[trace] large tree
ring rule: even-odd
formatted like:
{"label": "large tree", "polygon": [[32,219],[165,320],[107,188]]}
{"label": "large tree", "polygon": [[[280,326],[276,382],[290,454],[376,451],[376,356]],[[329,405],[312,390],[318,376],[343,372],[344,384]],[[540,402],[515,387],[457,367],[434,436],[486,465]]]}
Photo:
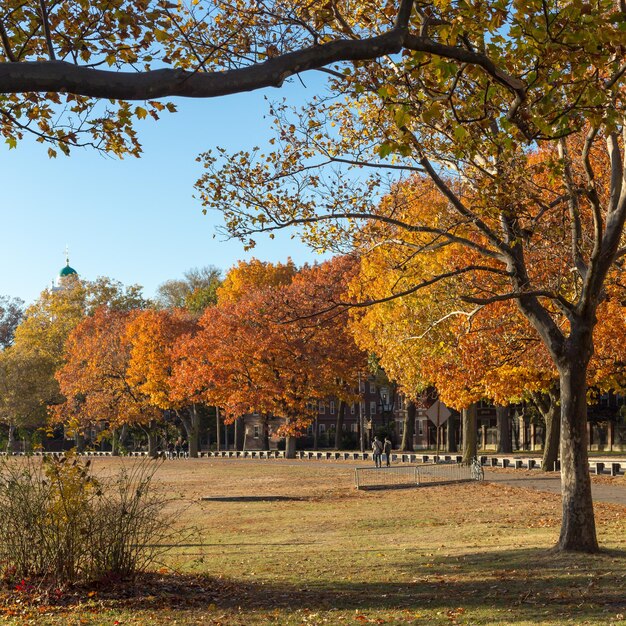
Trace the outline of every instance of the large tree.
{"label": "large tree", "polygon": [[200,328],[194,337],[181,343],[178,363],[175,369],[181,395],[198,399],[223,407],[228,421],[247,413],[256,413],[284,418],[278,432],[287,438],[287,453],[293,455],[296,436],[311,423],[314,414],[310,403],[335,397],[344,402],[356,399],[354,388],[358,370],[365,366],[364,356],[356,347],[347,329],[345,310],[324,315],[321,311],[339,300],[353,271],[354,263],[345,258],[337,258],[323,264],[295,272],[285,272],[286,266],[251,262],[249,269],[242,262],[234,270],[235,275],[247,277],[245,281],[226,281],[217,306],[208,309],[200,319]]}
{"label": "large tree", "polygon": [[216,292],[221,283],[222,271],[213,266],[207,266],[200,268],[194,268],[185,272],[182,279],[172,279],[160,284],[157,290],[156,302],[159,307],[168,308],[185,308],[198,316],[208,306],[215,304],[217,300]]}
{"label": "large tree", "polygon": [[197,457],[199,452],[199,417],[198,407],[187,398],[174,400],[172,375],[175,363],[174,354],[176,344],[186,336],[192,335],[196,327],[194,319],[189,312],[179,309],[172,310],[147,310],[138,312],[129,320],[126,330],[126,340],[130,346],[130,355],[126,375],[129,384],[159,409],[175,411],[186,431],[189,444],[189,453],[191,457]]}
{"label": "large tree", "polygon": [[[131,382],[127,375],[131,354],[131,345],[127,336],[127,326],[129,319],[138,312],[116,311],[102,306],[90,316],[83,318],[71,332],[65,346],[63,366],[55,373],[64,401],[53,407],[53,418],[77,432],[99,423],[107,423],[112,430],[131,424],[151,427],[162,413],[151,401],[149,396]],[[156,449],[153,428],[148,431],[150,453],[155,455]]]}

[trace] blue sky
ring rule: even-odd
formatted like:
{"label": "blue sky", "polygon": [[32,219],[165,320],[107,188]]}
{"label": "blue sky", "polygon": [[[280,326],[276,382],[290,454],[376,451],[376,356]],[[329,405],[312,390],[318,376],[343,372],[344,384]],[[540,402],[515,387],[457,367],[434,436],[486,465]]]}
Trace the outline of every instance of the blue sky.
{"label": "blue sky", "polygon": [[[269,90],[211,100],[177,100],[178,114],[164,114],[158,122],[145,120],[137,128],[145,151],[142,158],[113,159],[85,150],[75,150],[70,157],[47,158],[47,148],[26,139],[13,150],[0,143],[0,179],[3,191],[3,238],[0,254],[3,269],[0,275],[0,294],[20,297],[31,303],[56,275],[64,264],[64,248],[69,245],[71,265],[86,279],[108,276],[128,284],[143,284],[146,296],[152,296],[157,286],[167,279],[178,278],[188,269],[211,264],[226,269],[240,259],[254,257],[277,262],[291,256],[298,264],[319,258],[296,239],[285,236],[259,241],[254,252],[244,253],[242,243],[215,238],[215,227],[222,220],[218,213],[202,214],[200,203],[193,198],[193,185],[202,170],[194,158],[201,152],[218,144],[232,151],[264,144],[269,137],[269,120],[262,118],[267,109],[263,94],[276,98],[285,96],[296,105],[308,93],[297,83],[281,90]],[[305,82],[319,85],[319,79],[305,77]]]}

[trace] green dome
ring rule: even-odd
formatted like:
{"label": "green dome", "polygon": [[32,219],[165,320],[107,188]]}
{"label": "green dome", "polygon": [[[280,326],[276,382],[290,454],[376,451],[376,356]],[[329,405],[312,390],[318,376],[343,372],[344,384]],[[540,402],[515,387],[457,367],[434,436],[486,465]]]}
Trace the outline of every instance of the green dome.
{"label": "green dome", "polygon": [[59,275],[61,277],[66,277],[72,275],[76,275],[78,274],[76,270],[74,270],[71,266],[70,268],[69,264],[60,270]]}

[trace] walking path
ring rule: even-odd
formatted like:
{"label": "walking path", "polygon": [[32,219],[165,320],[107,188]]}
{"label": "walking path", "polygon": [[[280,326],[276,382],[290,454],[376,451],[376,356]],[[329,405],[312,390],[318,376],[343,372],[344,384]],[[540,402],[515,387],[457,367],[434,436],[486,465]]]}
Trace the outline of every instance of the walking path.
{"label": "walking path", "polygon": [[[561,490],[559,474],[553,472],[545,474],[538,470],[502,470],[485,467],[485,480],[490,482],[504,484],[515,487],[560,494]],[[595,501],[611,503],[626,506],[626,476],[613,479],[606,478],[609,482],[597,483],[592,477],[592,493]],[[356,465],[347,461],[331,461],[308,459],[277,459],[283,465],[293,465],[300,466],[304,463],[311,463],[339,469],[363,467],[364,463]],[[266,464],[267,460],[247,458],[211,458],[212,462]]]}
{"label": "walking path", "polygon": [[[537,470],[537,475],[516,474],[485,468],[485,481],[504,484],[511,486],[553,493],[561,493],[560,478],[558,473],[543,474]],[[594,501],[613,503],[626,506],[626,481],[623,477],[606,483],[599,483],[592,481],[592,492]]]}

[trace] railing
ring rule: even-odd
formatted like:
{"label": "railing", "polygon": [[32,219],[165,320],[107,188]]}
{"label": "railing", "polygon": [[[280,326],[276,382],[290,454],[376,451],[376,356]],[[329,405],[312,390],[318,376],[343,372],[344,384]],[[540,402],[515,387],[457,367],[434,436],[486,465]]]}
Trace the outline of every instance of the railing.
{"label": "railing", "polygon": [[367,467],[355,468],[355,485],[357,489],[380,489],[391,488],[414,487],[419,486],[419,476],[417,466],[400,465],[380,468],[374,467]]}
{"label": "railing", "polygon": [[442,484],[480,480],[484,480],[484,473],[481,463],[477,458],[469,465],[453,463],[426,464],[418,466],[412,466],[400,465],[380,468],[372,467],[355,468],[355,485],[357,489],[380,489],[414,487],[432,484]]}

